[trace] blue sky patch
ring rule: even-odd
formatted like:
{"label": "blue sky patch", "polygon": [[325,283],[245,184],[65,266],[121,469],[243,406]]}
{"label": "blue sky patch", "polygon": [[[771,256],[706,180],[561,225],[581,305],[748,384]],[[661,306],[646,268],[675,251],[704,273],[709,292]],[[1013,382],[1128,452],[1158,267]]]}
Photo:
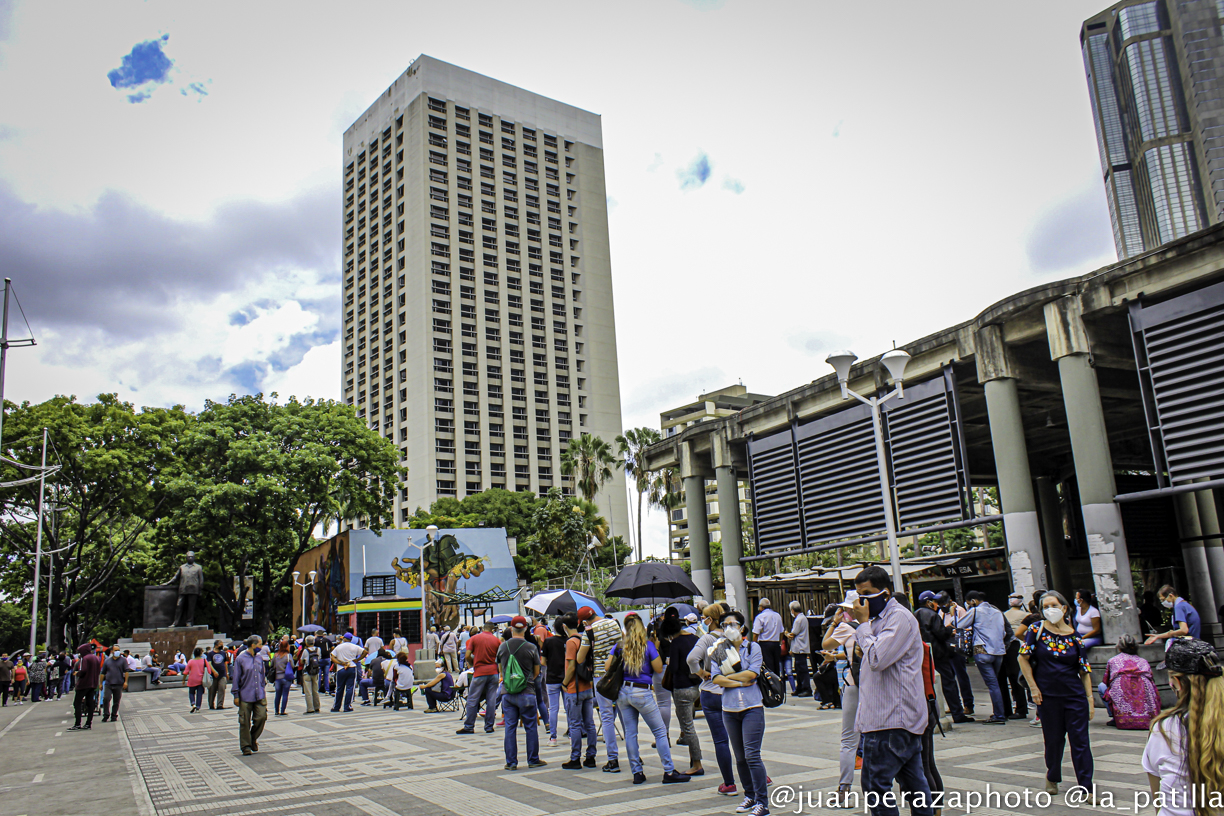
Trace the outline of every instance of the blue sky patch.
{"label": "blue sky patch", "polygon": [[157,39],[142,42],[134,46],[130,52],[122,58],[120,67],[108,72],[107,78],[114,89],[140,89],[128,96],[128,101],[135,104],[147,100],[156,86],[169,81],[169,73],[175,63],[163,53],[163,45],[169,40],[167,34]]}
{"label": "blue sky patch", "polygon": [[708,154],[700,152],[690,165],[677,171],[681,190],[690,190],[702,187],[709,180],[712,170],[712,166]]}

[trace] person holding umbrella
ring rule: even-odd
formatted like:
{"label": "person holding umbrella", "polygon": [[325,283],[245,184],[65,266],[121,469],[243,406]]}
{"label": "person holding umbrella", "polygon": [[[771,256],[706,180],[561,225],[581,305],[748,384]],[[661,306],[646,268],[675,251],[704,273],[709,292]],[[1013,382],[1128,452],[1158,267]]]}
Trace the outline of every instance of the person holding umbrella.
{"label": "person holding umbrella", "polygon": [[647,781],[638,746],[638,723],[639,715],[643,718],[654,735],[659,756],[664,771],[663,784],[688,782],[691,777],[675,772],[671,756],[669,737],[656,701],[652,686],[654,674],[662,671],[662,659],[653,643],[648,639],[645,625],[634,612],[625,618],[625,634],[620,644],[613,648],[605,672],[611,670],[613,659],[619,655],[623,666],[623,681],[617,701],[625,731],[625,741],[635,785]]}

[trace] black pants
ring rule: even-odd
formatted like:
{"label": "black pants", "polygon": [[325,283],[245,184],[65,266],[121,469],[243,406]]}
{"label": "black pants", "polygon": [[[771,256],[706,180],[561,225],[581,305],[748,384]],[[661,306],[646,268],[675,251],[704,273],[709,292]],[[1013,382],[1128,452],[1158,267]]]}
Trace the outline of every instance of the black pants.
{"label": "black pants", "polygon": [[120,701],[123,694],[123,688],[122,684],[115,684],[109,689],[110,701],[110,711],[103,711],[104,718],[116,719],[120,704]]}
{"label": "black pants", "polygon": [[96,688],[83,688],[78,685],[75,691],[74,702],[75,725],[79,727],[82,723],[82,718],[85,714],[85,727],[91,727],[96,704]]}
{"label": "black pants", "polygon": [[779,641],[769,641],[763,640],[758,642],[762,652],[764,666],[780,677],[782,660],[781,651],[781,645]]}
{"label": "black pants", "polygon": [[0,705],[7,706],[10,690],[11,681],[0,681]]}
{"label": "black pants", "polygon": [[810,694],[812,690],[809,677],[809,654],[801,654],[791,653],[792,663],[795,677],[796,689],[796,694]]}
{"label": "black pants", "polygon": [[1003,660],[1000,687],[1005,715],[1010,717],[1014,714],[1027,717],[1027,700],[1028,694],[1027,687],[1022,677],[1018,659],[1020,645],[1018,641],[1013,641],[1009,646]]}
{"label": "black pants", "polygon": [[826,663],[817,669],[815,676],[815,683],[816,693],[822,703],[831,704],[841,709],[841,700],[838,683],[837,671],[834,663]]}
{"label": "black pants", "polygon": [[1089,740],[1088,705],[1086,695],[1081,693],[1068,697],[1054,697],[1045,695],[1042,704],[1036,707],[1042,724],[1048,780],[1057,783],[1062,781],[1061,769],[1065,743],[1070,743],[1072,762],[1078,785],[1091,789],[1094,766]]}
{"label": "black pants", "polygon": [[940,716],[934,700],[928,700],[928,723],[922,738],[922,761],[924,774],[932,792],[940,792],[944,790],[941,777],[935,763],[933,734],[936,728]]}
{"label": "black pants", "polygon": [[945,700],[954,720],[959,720],[965,716],[955,672],[951,657],[946,656],[940,657],[933,657],[933,662],[940,679],[941,686]]}

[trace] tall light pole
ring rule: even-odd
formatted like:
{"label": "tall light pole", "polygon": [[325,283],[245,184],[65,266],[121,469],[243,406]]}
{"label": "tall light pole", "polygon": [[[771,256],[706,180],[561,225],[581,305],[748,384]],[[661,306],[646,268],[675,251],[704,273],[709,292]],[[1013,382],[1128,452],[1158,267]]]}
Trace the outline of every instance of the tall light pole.
{"label": "tall light pole", "polygon": [[302,605],[301,624],[304,628],[306,624],[306,610],[305,603],[306,599],[305,592],[306,588],[313,585],[317,572],[314,570],[309,571],[309,582],[299,582],[298,578],[301,572],[296,570],[292,572],[294,585],[302,588]]}
{"label": "tall light pole", "polygon": [[843,400],[853,397],[871,408],[879,479],[884,512],[894,592],[899,594],[904,592],[893,500],[890,487],[881,416],[882,405],[894,397],[903,399],[903,377],[910,355],[903,350],[895,349],[883,355],[880,361],[896,384],[895,389],[884,396],[866,398],[848,388],[848,377],[851,366],[858,358],[853,352],[845,350],[833,352],[825,360],[835,369]]}
{"label": "tall light pole", "polygon": [[42,532],[44,508],[46,461],[48,431],[44,426],[39,485],[39,498],[37,520],[34,585],[31,623],[29,637],[29,652],[33,656],[35,651],[40,582],[40,573],[42,549]]}
{"label": "tall light pole", "polygon": [[[53,607],[54,587],[54,567],[53,554],[59,550],[48,553],[49,566],[46,632],[44,643],[46,648],[50,649],[51,621],[51,611]],[[57,512],[69,508],[58,505],[52,505],[48,509],[51,513],[51,524],[52,536],[58,544],[58,541],[55,537]]]}

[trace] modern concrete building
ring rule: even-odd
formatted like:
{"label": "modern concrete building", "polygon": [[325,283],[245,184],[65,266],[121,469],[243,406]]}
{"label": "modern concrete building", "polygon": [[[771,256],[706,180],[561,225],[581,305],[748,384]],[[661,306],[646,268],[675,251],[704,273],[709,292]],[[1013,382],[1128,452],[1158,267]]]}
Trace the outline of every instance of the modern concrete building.
{"label": "modern concrete building", "polygon": [[[542,493],[555,486],[573,489],[560,472],[560,455],[572,437],[589,432],[611,443],[622,430],[600,116],[426,56],[420,56],[344,134],[342,152],[344,263],[343,283],[345,346],[341,373],[344,398],[373,427],[398,444],[409,473],[396,498],[395,523],[442,496],[461,498],[493,487]],[[627,530],[627,500],[622,472],[597,497],[616,534]]]}
{"label": "modern concrete building", "polygon": [[1220,35],[1224,4],[1214,0],[1123,0],[1083,23],[1081,41],[1113,233],[1119,258],[1126,259],[1224,220],[1224,36]]}
{"label": "modern concrete building", "polygon": [[[769,396],[749,393],[741,383],[700,395],[694,402],[663,412],[660,416],[660,427],[664,437],[669,437],[697,423],[734,414],[744,408],[768,400]],[[682,505],[669,512],[669,546],[671,561],[677,564],[689,560],[688,536],[689,530],[687,495],[683,489],[679,492]],[[706,526],[710,542],[721,541],[723,529],[722,508],[718,502],[716,481],[711,480],[704,482]],[[751,504],[747,481],[739,480],[737,487],[739,503],[734,522],[728,517],[728,529],[740,530],[740,518],[751,515]]]}
{"label": "modern concrete building", "polygon": [[[903,398],[889,402],[884,418],[886,483],[901,537],[1003,522],[1012,587],[1026,593],[1043,588],[1095,590],[1108,645],[1124,632],[1139,634],[1143,594],[1172,583],[1200,611],[1206,637],[1220,635],[1219,606],[1224,603],[1224,548],[1220,520],[1224,482],[1224,240],[1224,223],[1164,245],[1139,257],[1012,295],[965,321],[901,346],[910,356]],[[644,451],[644,465],[652,470],[675,468],[694,493],[713,478],[720,502],[737,503],[741,479],[750,479],[757,560],[788,556],[880,541],[886,537],[879,468],[870,410],[842,397],[836,375],[830,374],[732,414],[687,426]],[[893,388],[877,357],[851,366],[847,386],[867,397]],[[690,499],[689,547],[696,583],[709,557],[706,524],[696,524]],[[983,518],[970,500],[976,487],[998,486],[1001,510]],[[744,557],[724,528],[723,557],[728,586]],[[1160,608],[1152,601],[1144,612],[1159,623]]]}

